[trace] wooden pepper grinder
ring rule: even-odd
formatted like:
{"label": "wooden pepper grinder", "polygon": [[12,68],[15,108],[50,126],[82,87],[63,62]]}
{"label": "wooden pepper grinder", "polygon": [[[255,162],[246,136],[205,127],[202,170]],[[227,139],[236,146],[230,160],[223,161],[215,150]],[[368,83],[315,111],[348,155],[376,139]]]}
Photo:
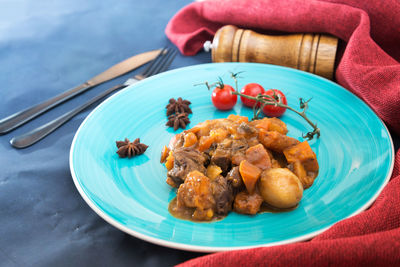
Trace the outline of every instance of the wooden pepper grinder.
{"label": "wooden pepper grinder", "polygon": [[290,67],[309,72],[322,76],[329,79],[333,79],[335,59],[337,49],[338,39],[332,36],[321,34],[303,33],[305,34],[293,34],[281,36],[263,35],[250,30],[240,29],[232,25],[228,25],[219,29],[214,36],[213,42],[208,41],[203,45],[206,51],[212,50],[212,62],[253,62],[266,63]]}

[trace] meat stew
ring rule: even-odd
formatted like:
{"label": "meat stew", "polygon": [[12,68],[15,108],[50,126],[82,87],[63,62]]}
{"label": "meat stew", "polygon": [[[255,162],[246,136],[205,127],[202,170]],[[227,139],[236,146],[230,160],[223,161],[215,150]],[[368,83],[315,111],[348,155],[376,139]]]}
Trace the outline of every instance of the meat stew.
{"label": "meat stew", "polygon": [[225,119],[207,120],[173,137],[169,145],[164,147],[162,151],[161,161],[168,168],[166,183],[177,189],[177,197],[171,203],[169,209],[175,217],[197,221],[210,221],[222,218],[232,211],[244,214],[253,215],[266,210],[264,206],[271,207],[274,211],[279,210],[286,211],[294,209],[300,201],[304,190],[311,186],[318,174],[318,163],[315,155],[307,141],[302,142],[286,135],[288,131],[284,122],[276,118],[265,118],[258,120],[249,121],[247,117],[235,115],[230,115]]}

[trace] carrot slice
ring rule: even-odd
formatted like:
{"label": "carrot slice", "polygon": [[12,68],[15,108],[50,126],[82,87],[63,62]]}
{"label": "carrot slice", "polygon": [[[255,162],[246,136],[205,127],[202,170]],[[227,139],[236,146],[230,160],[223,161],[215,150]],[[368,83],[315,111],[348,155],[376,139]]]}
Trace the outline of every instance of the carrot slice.
{"label": "carrot slice", "polygon": [[244,160],[240,163],[239,167],[239,171],[241,175],[243,181],[246,187],[247,191],[251,194],[254,192],[256,183],[260,177],[261,171],[261,169],[245,160]]}
{"label": "carrot slice", "polygon": [[201,136],[199,142],[199,151],[203,152],[204,151],[208,149],[214,141],[214,138],[211,136]]}
{"label": "carrot slice", "polygon": [[170,151],[170,149],[166,146],[164,146],[161,153],[160,163],[164,163],[166,161],[166,157],[167,158]]}
{"label": "carrot slice", "polygon": [[165,165],[168,171],[172,169],[174,164],[174,157],[172,151],[170,151],[166,161]]}
{"label": "carrot slice", "polygon": [[194,145],[198,142],[197,136],[192,132],[187,132],[186,134],[185,132],[184,138],[184,142],[183,146],[186,147],[190,147]]}
{"label": "carrot slice", "polygon": [[290,163],[298,161],[303,162],[316,159],[316,155],[312,150],[308,142],[304,141],[305,142],[302,142],[287,148],[283,150],[283,152],[288,162]]}
{"label": "carrot slice", "polygon": [[269,130],[270,122],[268,118],[265,118],[260,120],[254,121],[255,126],[254,124],[254,126],[259,129],[263,129],[263,130],[267,131]]}

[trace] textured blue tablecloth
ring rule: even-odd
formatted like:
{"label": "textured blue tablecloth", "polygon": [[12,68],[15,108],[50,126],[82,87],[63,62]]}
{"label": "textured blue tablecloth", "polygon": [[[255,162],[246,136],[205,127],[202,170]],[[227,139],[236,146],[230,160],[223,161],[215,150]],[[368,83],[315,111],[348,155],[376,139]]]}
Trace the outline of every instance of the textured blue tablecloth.
{"label": "textured blue tablecloth", "polygon": [[[80,114],[46,138],[31,147],[21,150],[13,149],[9,143],[10,139],[60,115],[113,85],[125,80],[129,74],[94,88],[10,133],[0,137],[0,266],[170,266],[202,254],[186,252],[157,246],[127,235],[108,224],[89,208],[74,186],[69,169],[69,149],[75,132],[92,108]],[[171,44],[164,34],[164,29],[171,16],[191,1],[133,0],[112,1],[108,0],[43,0],[39,1],[25,0],[0,0],[0,118],[47,99],[83,82],[114,64],[137,53]],[[178,56],[170,68],[210,62],[210,54],[203,53],[195,57]]]}
{"label": "textured blue tablecloth", "polygon": [[[127,235],[108,224],[91,210],[81,197],[73,184],[69,169],[69,149],[75,132],[83,120],[92,109],[83,112],[43,140],[28,148],[20,150],[13,149],[9,143],[10,139],[56,117],[128,77],[127,75],[94,88],[10,133],[0,137],[0,266],[170,266],[203,254],[181,251],[157,246]],[[111,1],[83,0],[0,0],[0,118],[47,99],[83,82],[114,64],[137,53],[162,47],[170,43],[164,33],[164,28],[171,17],[190,1],[134,0]],[[178,56],[170,68],[176,68],[190,65],[210,62],[210,54],[202,53],[194,57]]]}

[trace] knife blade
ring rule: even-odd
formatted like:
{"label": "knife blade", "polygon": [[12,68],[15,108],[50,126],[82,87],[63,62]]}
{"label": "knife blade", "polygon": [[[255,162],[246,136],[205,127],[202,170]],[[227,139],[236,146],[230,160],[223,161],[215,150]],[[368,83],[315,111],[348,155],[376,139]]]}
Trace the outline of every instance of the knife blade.
{"label": "knife blade", "polygon": [[146,52],[131,57],[114,65],[106,70],[83,83],[56,96],[50,99],[4,118],[0,120],[0,134],[4,134],[9,132],[42,114],[48,110],[70,99],[75,96],[84,92],[100,84],[129,72],[154,59],[159,53],[160,49]]}

